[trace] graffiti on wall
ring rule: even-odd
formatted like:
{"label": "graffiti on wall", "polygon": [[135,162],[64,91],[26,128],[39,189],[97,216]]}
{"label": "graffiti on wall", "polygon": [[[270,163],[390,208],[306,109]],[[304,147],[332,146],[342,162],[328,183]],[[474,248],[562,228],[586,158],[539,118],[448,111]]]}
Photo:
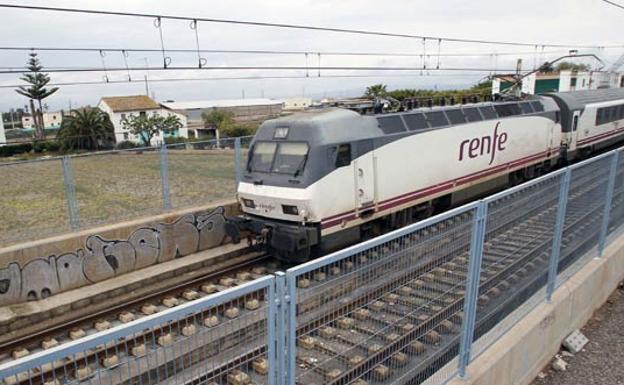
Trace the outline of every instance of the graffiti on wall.
{"label": "graffiti on wall", "polygon": [[85,241],[84,248],[59,255],[52,255],[35,259],[22,266],[15,262],[11,263],[5,268],[0,269],[0,306],[25,301],[42,299],[54,294],[111,278],[131,271],[167,261],[220,245],[226,237],[224,208],[220,207],[211,211],[181,216],[172,223],[159,223],[154,226],[137,228],[126,240],[107,240],[98,235],[91,235]]}

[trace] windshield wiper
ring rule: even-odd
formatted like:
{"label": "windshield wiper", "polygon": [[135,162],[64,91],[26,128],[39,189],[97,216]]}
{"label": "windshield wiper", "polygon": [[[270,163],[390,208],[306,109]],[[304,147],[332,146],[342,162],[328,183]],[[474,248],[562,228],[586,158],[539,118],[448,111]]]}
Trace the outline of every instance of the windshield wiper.
{"label": "windshield wiper", "polygon": [[305,164],[307,160],[307,153],[303,158],[299,165],[297,167],[293,176],[296,177],[302,172]]}

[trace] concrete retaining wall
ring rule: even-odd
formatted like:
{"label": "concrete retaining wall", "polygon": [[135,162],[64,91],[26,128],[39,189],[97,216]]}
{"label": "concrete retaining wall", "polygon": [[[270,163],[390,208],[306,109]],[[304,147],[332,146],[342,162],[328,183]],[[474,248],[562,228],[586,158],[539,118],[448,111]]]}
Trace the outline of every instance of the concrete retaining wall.
{"label": "concrete retaining wall", "polygon": [[544,366],[546,366],[559,349],[562,341],[573,331],[582,327],[591,317],[594,311],[601,306],[624,278],[624,235],[621,234],[606,248],[604,258],[592,260],[557,289],[553,297],[552,303],[541,303],[509,331],[471,363],[468,367],[466,379],[454,379],[448,384],[457,385],[473,384],[486,385],[517,385],[530,384]]}
{"label": "concrete retaining wall", "polygon": [[0,306],[45,298],[55,294],[105,280],[140,269],[218,246],[227,241],[225,231],[225,217],[239,214],[238,203],[230,200],[201,207],[175,211],[165,214],[16,245],[0,250]]}

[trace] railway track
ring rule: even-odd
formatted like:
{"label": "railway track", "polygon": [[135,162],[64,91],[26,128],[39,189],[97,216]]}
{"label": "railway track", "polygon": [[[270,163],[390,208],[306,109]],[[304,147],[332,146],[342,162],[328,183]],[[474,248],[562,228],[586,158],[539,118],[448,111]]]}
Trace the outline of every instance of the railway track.
{"label": "railway track", "polygon": [[[335,286],[319,280],[317,271],[304,278],[298,305],[299,320],[297,366],[297,384],[376,383],[410,377],[410,383],[421,383],[435,370],[441,367],[457,354],[466,282],[471,221],[464,215],[436,225],[420,234],[400,241],[403,245],[386,245],[382,253],[387,261],[378,258],[376,267],[371,266],[368,272],[361,272],[371,284],[364,289],[357,279],[337,280]],[[526,298],[539,289],[546,279],[559,190],[559,185],[553,182],[552,186],[535,186],[521,193],[525,197],[510,195],[491,207],[483,254],[475,338],[482,336]],[[560,270],[584,253],[598,236],[604,198],[605,179],[600,170],[588,168],[573,184],[568,205],[560,263]],[[362,257],[372,264],[376,257],[374,252]],[[393,258],[391,251],[393,246],[403,251]],[[423,247],[422,240],[425,236],[430,245]],[[419,245],[412,249],[404,247],[411,243]],[[518,207],[524,207],[524,214],[518,215]],[[439,255],[440,250],[450,250],[447,255]],[[437,251],[435,259],[427,256]],[[344,293],[350,293],[348,301]]]}
{"label": "railway track", "polygon": [[[104,310],[83,318],[59,325],[49,330],[3,344],[0,351],[0,364],[64,344],[81,339],[94,334],[183,304],[257,279],[271,274],[283,268],[280,263],[268,255],[252,251],[243,262],[234,264],[223,270],[195,278],[182,284],[152,293],[148,296]],[[156,346],[168,345],[173,342],[174,337],[169,328],[169,332],[162,330],[147,330],[142,338],[135,338],[134,342],[124,341],[108,346],[102,346],[87,355],[83,354],[50,365],[36,373],[22,373],[19,377],[4,378],[5,385],[11,385],[28,380],[29,382],[55,384],[71,379],[78,380],[89,378],[95,371],[88,366],[94,364],[107,368],[114,367],[120,358],[121,347],[128,352],[133,352],[139,356],[144,355],[147,341],[151,338]],[[259,306],[258,299],[241,304],[241,308],[252,309]],[[214,315],[206,318],[205,324],[215,326],[220,322],[218,316]],[[229,310],[230,319],[240,310],[233,306]],[[182,335],[190,336],[193,328],[186,328]]]}
{"label": "railway track", "polygon": [[[468,269],[472,214],[464,213],[405,237],[301,277],[298,282],[297,383],[306,385],[354,383],[360,385],[410,378],[412,383],[420,383],[457,354]],[[262,292],[233,303],[122,339],[31,372],[4,379],[6,385],[22,383],[50,385],[99,381],[114,384],[173,381],[189,384],[222,384],[241,385],[265,383],[268,369],[266,354],[266,298]],[[480,283],[475,338],[482,336],[545,282],[560,185],[548,179],[527,189],[501,199],[489,209]],[[92,334],[275,272],[281,268],[276,264],[267,267],[267,256],[261,257],[221,273],[199,278],[167,291],[58,328],[47,333],[5,347],[0,356],[0,364]],[[559,270],[564,269],[587,250],[598,233],[606,178],[600,170],[589,167],[571,184]],[[215,326],[228,323],[227,333],[214,333]],[[168,353],[166,348],[177,341],[187,341]],[[614,206],[621,206],[622,194],[615,196]]]}

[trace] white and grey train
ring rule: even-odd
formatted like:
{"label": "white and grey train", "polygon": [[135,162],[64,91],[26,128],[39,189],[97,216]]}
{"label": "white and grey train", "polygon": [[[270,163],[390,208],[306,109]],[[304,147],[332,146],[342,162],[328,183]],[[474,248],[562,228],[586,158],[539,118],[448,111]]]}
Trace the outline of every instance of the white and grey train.
{"label": "white and grey train", "polygon": [[546,94],[524,101],[508,101],[416,109],[398,113],[364,116],[350,110],[335,108],[300,113],[268,121],[261,125],[252,141],[246,167],[238,188],[238,198],[244,213],[237,221],[240,227],[258,235],[272,252],[284,259],[301,261],[410,223],[434,213],[542,174],[566,162],[585,157],[624,138],[624,88]]}

